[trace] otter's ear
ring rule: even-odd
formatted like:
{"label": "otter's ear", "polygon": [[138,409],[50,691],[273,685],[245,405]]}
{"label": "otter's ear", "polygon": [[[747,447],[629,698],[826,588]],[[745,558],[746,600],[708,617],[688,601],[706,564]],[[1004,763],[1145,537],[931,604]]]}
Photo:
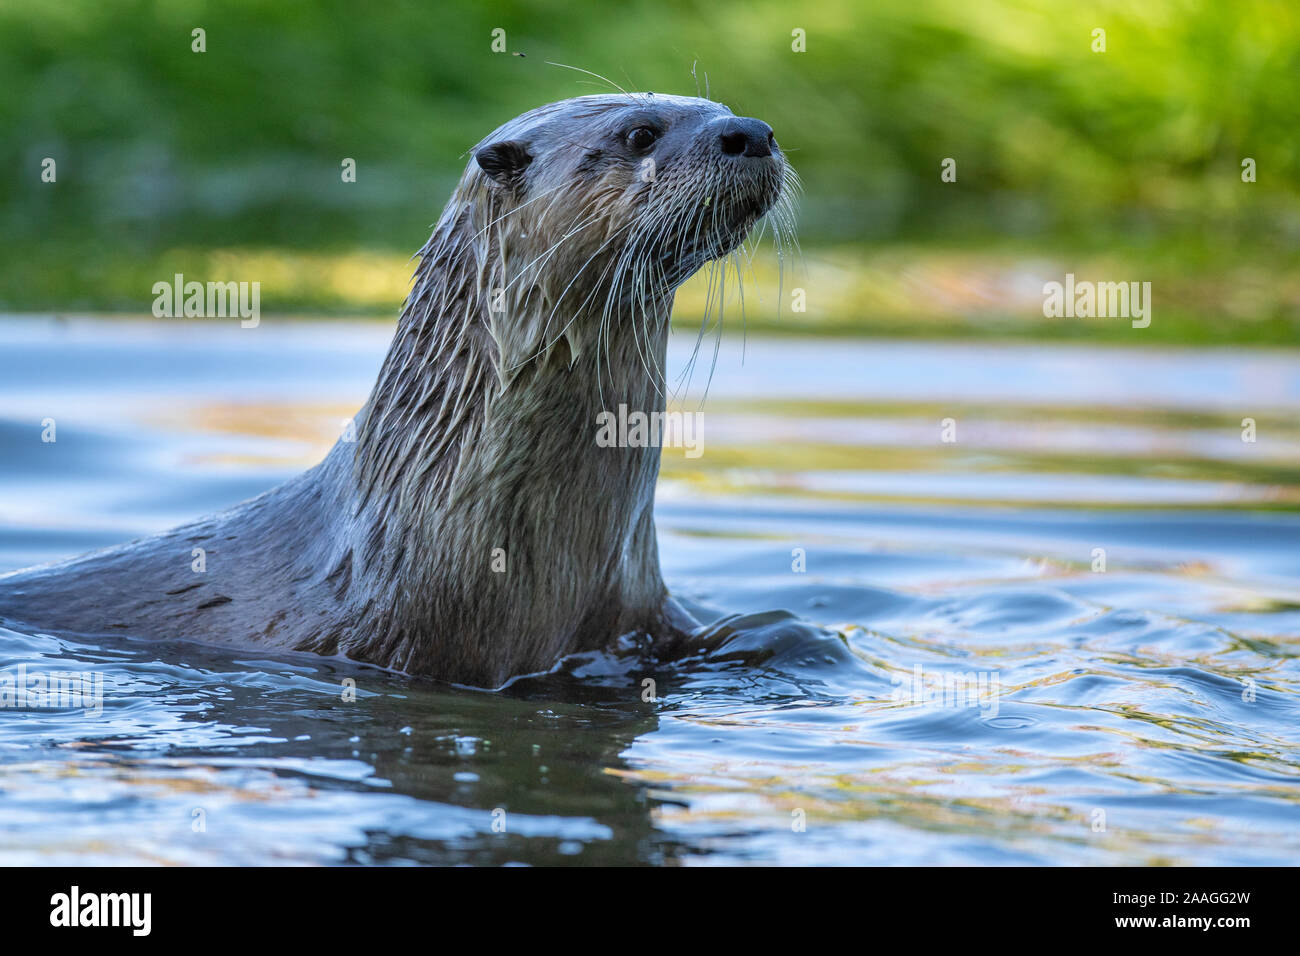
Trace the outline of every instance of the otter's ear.
{"label": "otter's ear", "polygon": [[492,179],[503,186],[512,186],[517,184],[524,170],[533,158],[522,141],[501,141],[481,148],[474,154],[479,167]]}

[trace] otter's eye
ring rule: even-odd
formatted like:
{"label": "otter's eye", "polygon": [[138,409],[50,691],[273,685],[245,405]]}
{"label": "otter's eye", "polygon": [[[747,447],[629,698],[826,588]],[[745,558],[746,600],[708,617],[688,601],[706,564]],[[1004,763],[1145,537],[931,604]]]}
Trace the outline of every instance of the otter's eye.
{"label": "otter's eye", "polygon": [[651,127],[637,127],[627,134],[627,141],[630,146],[637,150],[646,150],[654,143],[657,137],[657,133]]}

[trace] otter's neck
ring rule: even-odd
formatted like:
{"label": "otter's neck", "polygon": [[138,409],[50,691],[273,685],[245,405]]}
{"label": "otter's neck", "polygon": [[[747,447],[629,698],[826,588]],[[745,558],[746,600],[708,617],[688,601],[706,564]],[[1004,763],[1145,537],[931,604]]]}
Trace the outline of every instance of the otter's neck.
{"label": "otter's neck", "polygon": [[669,296],[658,316],[610,315],[603,340],[583,348],[559,330],[595,328],[600,317],[556,310],[548,336],[529,340],[500,330],[542,327],[552,308],[545,293],[522,303],[528,314],[493,315],[489,265],[462,222],[437,232],[422,252],[416,282],[360,425],[352,478],[363,569],[391,587],[384,652],[370,657],[390,666],[439,672],[465,672],[465,660],[484,683],[549,664],[564,653],[603,643],[620,632],[652,627],[666,594],[659,572],[652,512],[660,449],[601,447],[597,441],[600,412],[664,411],[663,375]]}

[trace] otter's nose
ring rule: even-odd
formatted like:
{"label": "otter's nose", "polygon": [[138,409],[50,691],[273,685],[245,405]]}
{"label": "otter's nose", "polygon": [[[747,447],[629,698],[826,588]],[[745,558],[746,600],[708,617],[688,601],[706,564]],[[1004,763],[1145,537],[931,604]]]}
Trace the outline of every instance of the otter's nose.
{"label": "otter's nose", "polygon": [[775,142],[771,127],[760,120],[752,118],[728,117],[722,121],[718,132],[720,146],[723,153],[732,156],[763,157],[771,155]]}

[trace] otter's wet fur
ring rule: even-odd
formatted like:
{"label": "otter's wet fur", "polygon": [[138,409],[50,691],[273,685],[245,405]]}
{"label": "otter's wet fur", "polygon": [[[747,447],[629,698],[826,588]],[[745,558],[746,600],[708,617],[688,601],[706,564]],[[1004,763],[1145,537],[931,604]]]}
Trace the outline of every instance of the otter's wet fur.
{"label": "otter's wet fur", "polygon": [[[674,605],[661,578],[652,511],[660,449],[597,447],[597,415],[621,405],[651,413],[665,409],[664,365],[669,313],[676,287],[702,265],[736,251],[754,222],[784,197],[791,172],[765,125],[704,99],[635,94],[580,97],[539,108],[509,122],[481,143],[422,251],[412,288],[373,392],[355,419],[355,441],[340,440],[322,463],[281,486],[226,511],[133,543],[0,577],[0,617],[31,628],[85,634],[109,633],[334,654],[414,673],[490,688],[630,632],[672,638],[693,623]],[[204,550],[205,571],[191,568],[196,547]]]}

